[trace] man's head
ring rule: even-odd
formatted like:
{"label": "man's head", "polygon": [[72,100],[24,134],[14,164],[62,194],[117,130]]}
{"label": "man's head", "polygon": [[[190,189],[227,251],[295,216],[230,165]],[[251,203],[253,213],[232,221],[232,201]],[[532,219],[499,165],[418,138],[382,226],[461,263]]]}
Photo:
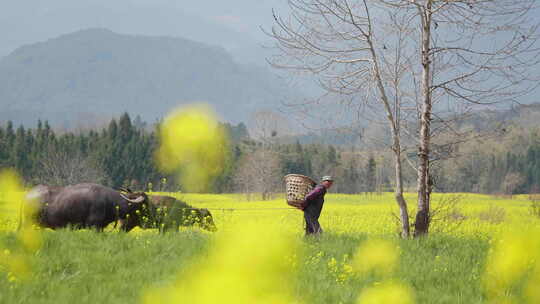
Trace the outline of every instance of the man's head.
{"label": "man's head", "polygon": [[322,178],[322,182],[321,184],[327,189],[331,188],[331,187],[333,184],[333,178],[330,176],[325,176]]}

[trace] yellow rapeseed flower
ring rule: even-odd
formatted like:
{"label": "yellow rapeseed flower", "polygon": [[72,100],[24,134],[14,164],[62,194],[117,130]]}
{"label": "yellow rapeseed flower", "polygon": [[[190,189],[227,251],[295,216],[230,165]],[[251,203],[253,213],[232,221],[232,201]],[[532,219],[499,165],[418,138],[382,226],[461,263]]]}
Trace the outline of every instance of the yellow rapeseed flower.
{"label": "yellow rapeseed flower", "polygon": [[28,226],[24,226],[24,228],[19,231],[17,235],[18,238],[23,247],[27,250],[31,252],[34,252],[41,248],[42,244],[42,240],[40,232],[37,230],[33,229],[33,227]]}
{"label": "yellow rapeseed flower", "polygon": [[26,280],[30,278],[31,270],[30,262],[27,256],[20,254],[10,256],[8,262],[7,260],[7,265],[12,277],[23,280]]}
{"label": "yellow rapeseed flower", "polygon": [[218,237],[207,258],[201,260],[193,265],[179,279],[174,286],[164,289],[158,289],[145,294],[143,300],[144,304],[165,303],[269,303],[293,303],[292,290],[294,269],[289,257],[297,251],[297,244],[290,236],[279,233],[277,229],[271,229],[272,225],[262,225],[258,222],[254,224],[247,224],[237,227],[233,231],[221,233]]}
{"label": "yellow rapeseed flower", "polygon": [[399,257],[399,249],[396,245],[389,241],[381,240],[368,240],[361,244],[358,249],[353,261],[352,266],[355,271],[361,274],[364,274],[372,272],[381,275],[388,275],[392,273],[397,266]]}
{"label": "yellow rapeseed flower", "polygon": [[[18,219],[17,246],[15,255],[8,249],[2,249],[4,258],[2,264],[6,266],[9,271],[9,276],[13,281],[16,279],[26,279],[30,277],[31,271],[31,261],[32,255],[28,254],[36,251],[41,247],[42,243],[41,237],[39,231],[35,230],[31,221],[34,210],[31,205],[25,201],[25,192],[18,174],[13,170],[8,169],[0,172],[0,209],[7,211],[0,214],[0,222]],[[24,213],[26,220],[21,219]],[[12,225],[12,230],[16,227]]]}
{"label": "yellow rapeseed flower", "polygon": [[19,217],[23,201],[25,197],[25,193],[18,174],[14,170],[10,169],[6,169],[1,171],[0,172],[0,209],[3,209],[3,211],[0,215],[0,222],[12,220]]}
{"label": "yellow rapeseed flower", "polygon": [[533,304],[540,303],[540,273],[536,270],[534,274],[532,277],[528,282],[525,291],[527,302]]}
{"label": "yellow rapeseed flower", "polygon": [[193,105],[175,111],[166,118],[160,130],[160,146],[157,152],[156,156],[160,169],[166,173],[173,173],[178,172],[183,184],[187,191],[198,192],[206,189],[211,180],[221,172],[225,159],[226,137],[223,130],[219,128],[215,114],[210,107],[202,105]]}
{"label": "yellow rapeseed flower", "polygon": [[511,232],[505,234],[498,242],[488,258],[486,273],[484,277],[484,284],[490,297],[495,298],[504,294],[506,290],[522,277],[531,267],[534,261],[538,256],[538,252],[540,241],[537,236],[538,232],[524,234],[523,232]]}
{"label": "yellow rapeseed flower", "polygon": [[401,304],[414,304],[414,296],[413,292],[410,288],[405,285],[393,282],[386,282],[388,283],[383,283],[377,286],[367,288],[361,292],[356,303],[361,304],[380,304],[384,303]]}

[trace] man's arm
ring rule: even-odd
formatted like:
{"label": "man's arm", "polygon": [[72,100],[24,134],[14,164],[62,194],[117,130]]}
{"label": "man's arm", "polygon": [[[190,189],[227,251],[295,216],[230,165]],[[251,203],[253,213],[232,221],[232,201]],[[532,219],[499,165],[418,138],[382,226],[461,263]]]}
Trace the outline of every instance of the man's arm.
{"label": "man's arm", "polygon": [[308,202],[318,198],[318,197],[322,195],[323,191],[323,187],[317,186],[311,192],[307,194],[305,198],[305,202],[308,203]]}

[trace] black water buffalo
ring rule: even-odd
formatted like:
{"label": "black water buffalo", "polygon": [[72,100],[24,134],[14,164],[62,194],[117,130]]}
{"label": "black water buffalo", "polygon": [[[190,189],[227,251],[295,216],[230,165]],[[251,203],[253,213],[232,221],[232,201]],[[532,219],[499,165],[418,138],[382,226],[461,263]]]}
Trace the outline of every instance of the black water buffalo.
{"label": "black water buffalo", "polygon": [[122,224],[122,230],[129,231],[140,224],[141,214],[148,206],[148,198],[145,193],[122,193],[111,188],[96,184],[85,183],[64,187],[52,187],[40,185],[29,191],[27,195],[31,205],[37,208],[36,217],[37,223],[41,226],[55,229],[69,226],[75,228],[84,228],[91,227],[100,231],[113,221],[120,220]]}
{"label": "black water buffalo", "polygon": [[147,220],[142,223],[141,228],[157,228],[162,232],[172,229],[177,231],[180,226],[198,226],[203,229],[213,232],[217,230],[211,214],[207,209],[201,208],[195,208],[182,201],[169,196],[165,196],[149,195],[149,207]]}
{"label": "black water buffalo", "polygon": [[26,197],[27,201],[32,205],[30,206],[35,208],[40,209],[40,207],[53,201],[58,193],[61,192],[64,187],[58,187],[42,185],[38,185],[27,192]]}
{"label": "black water buffalo", "polygon": [[58,193],[62,191],[64,187],[59,187],[43,185],[38,185],[27,192],[26,196],[26,200],[27,204],[24,211],[26,220],[31,216],[30,220],[39,224],[42,226],[46,219],[45,220],[46,213],[44,209],[48,206],[48,204],[54,201]]}

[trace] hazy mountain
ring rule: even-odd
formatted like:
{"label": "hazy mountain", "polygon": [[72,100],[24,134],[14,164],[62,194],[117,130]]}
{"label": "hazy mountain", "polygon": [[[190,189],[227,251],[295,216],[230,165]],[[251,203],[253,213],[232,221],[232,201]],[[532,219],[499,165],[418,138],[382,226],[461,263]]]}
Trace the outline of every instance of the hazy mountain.
{"label": "hazy mountain", "polygon": [[[261,26],[267,28],[273,25],[272,9],[276,8],[279,12],[286,12],[286,0],[234,0],[226,1],[204,0],[193,1],[181,0],[124,0],[120,1],[100,0],[66,0],[44,1],[19,0],[15,1],[3,1],[0,16],[0,57],[4,56],[23,45],[56,37],[60,35],[88,28],[108,28],[118,33],[157,36],[168,36],[179,37],[223,47],[236,58],[257,62],[261,65],[266,64],[259,43],[270,39],[260,30]],[[256,48],[259,52],[248,52]]]}
{"label": "hazy mountain", "polygon": [[536,128],[540,119],[540,103],[536,102],[528,104],[514,104],[510,107],[506,109],[490,110],[480,110],[471,113],[471,115],[462,123],[473,127],[477,130],[490,130],[494,128],[503,128],[509,125],[516,125],[527,128]]}
{"label": "hazy mountain", "polygon": [[[386,149],[390,146],[391,136],[386,125],[382,124],[375,124],[367,122],[359,122],[359,126],[353,127],[331,128],[321,128],[320,130],[312,131],[307,130],[302,134],[298,134],[290,136],[283,136],[279,137],[279,141],[283,143],[294,143],[298,141],[302,144],[311,144],[315,143],[324,144],[329,144],[339,146],[356,146],[365,148]],[[533,129],[538,128],[540,119],[540,102],[528,104],[514,105],[510,107],[498,109],[485,109],[481,107],[463,116],[459,121],[458,126],[467,129],[471,128],[478,132],[490,132],[497,131],[502,132],[512,126],[516,126]],[[453,118],[447,118],[451,121]],[[385,118],[381,118],[381,122]]]}
{"label": "hazy mountain", "polygon": [[166,112],[177,105],[198,101],[208,102],[214,106],[223,119],[232,122],[244,121],[255,109],[275,107],[289,93],[282,83],[266,69],[237,63],[228,52],[222,48],[179,38],[120,35],[105,29],[91,29],[80,31],[43,42],[22,47],[0,60],[0,119],[33,122],[39,118],[63,123],[87,117],[108,117],[127,111],[141,115],[143,119],[151,121],[163,116]]}

